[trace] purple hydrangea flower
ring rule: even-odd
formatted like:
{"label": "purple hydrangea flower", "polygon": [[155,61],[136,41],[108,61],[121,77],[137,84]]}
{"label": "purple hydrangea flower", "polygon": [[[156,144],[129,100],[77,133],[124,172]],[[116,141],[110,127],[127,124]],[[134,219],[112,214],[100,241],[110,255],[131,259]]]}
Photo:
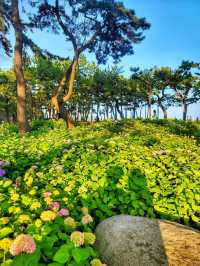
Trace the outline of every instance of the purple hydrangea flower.
{"label": "purple hydrangea flower", "polygon": [[5,170],[0,168],[0,177],[3,177],[6,173],[6,171]]}
{"label": "purple hydrangea flower", "polygon": [[59,216],[68,216],[69,214],[69,210],[64,208],[62,208],[59,212]]}

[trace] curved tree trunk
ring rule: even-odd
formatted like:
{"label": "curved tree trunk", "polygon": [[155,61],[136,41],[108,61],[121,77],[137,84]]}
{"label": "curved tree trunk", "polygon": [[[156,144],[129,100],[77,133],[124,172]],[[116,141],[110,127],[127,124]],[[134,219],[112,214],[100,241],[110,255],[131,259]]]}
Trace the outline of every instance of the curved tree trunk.
{"label": "curved tree trunk", "polygon": [[24,76],[23,71],[22,48],[23,50],[22,30],[21,21],[20,21],[18,4],[18,0],[12,0],[12,21],[15,32],[15,37],[14,58],[14,68],[16,76],[17,84],[17,119],[19,126],[19,131],[22,135],[23,134],[27,131],[26,110],[26,89]]}
{"label": "curved tree trunk", "polygon": [[[55,94],[52,98],[52,103],[55,107],[58,115],[58,118],[62,118],[66,121],[68,129],[69,128],[70,129],[74,127],[74,123],[72,117],[72,110],[69,109],[67,110],[64,109],[64,105],[65,103],[70,101],[73,95],[74,82],[75,80],[77,67],[78,65],[78,57],[75,57],[72,62],[70,66],[65,75],[61,81],[57,90]],[[63,92],[63,91],[66,84],[67,82],[67,89],[68,89],[67,93],[68,94],[63,97],[61,97],[61,95]]]}

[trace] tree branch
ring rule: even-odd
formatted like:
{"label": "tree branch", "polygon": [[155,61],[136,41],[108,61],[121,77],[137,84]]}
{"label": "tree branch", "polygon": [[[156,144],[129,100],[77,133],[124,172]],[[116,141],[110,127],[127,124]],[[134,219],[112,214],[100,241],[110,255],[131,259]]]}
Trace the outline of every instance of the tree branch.
{"label": "tree branch", "polygon": [[79,51],[78,49],[79,53],[81,53],[85,50],[94,42],[100,31],[100,29],[96,31],[93,35],[89,41],[80,48],[79,47]]}
{"label": "tree branch", "polygon": [[73,46],[75,52],[77,52],[77,46],[76,41],[74,36],[68,29],[63,22],[60,16],[59,7],[59,0],[56,0],[55,7],[55,14],[59,24],[61,27],[64,33],[64,34],[68,36],[72,42]]}
{"label": "tree branch", "polygon": [[64,58],[53,54],[49,52],[46,50],[41,49],[33,40],[29,38],[24,34],[22,34],[23,41],[25,46],[29,46],[32,51],[37,55],[44,56],[42,57],[47,56],[50,58],[58,59],[62,60],[66,60],[69,58]]}

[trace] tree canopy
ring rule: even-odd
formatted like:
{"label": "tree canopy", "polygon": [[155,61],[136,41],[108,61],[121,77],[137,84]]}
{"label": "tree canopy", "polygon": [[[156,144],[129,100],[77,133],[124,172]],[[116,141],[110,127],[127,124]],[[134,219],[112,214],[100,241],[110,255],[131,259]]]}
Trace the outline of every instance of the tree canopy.
{"label": "tree canopy", "polygon": [[136,15],[134,10],[128,9],[120,2],[113,0],[94,0],[96,1],[81,0],[73,1],[69,0],[62,1],[56,0],[54,4],[50,1],[40,1],[38,8],[38,14],[34,17],[34,21],[42,30],[45,28],[51,30],[55,33],[62,33],[72,45],[75,57],[79,56],[84,51],[87,49],[91,52],[94,52],[99,63],[105,63],[109,55],[115,59],[113,60],[118,60],[125,55],[133,53],[133,45],[140,42],[144,39],[143,31],[149,28],[150,24],[143,18],[138,18]]}

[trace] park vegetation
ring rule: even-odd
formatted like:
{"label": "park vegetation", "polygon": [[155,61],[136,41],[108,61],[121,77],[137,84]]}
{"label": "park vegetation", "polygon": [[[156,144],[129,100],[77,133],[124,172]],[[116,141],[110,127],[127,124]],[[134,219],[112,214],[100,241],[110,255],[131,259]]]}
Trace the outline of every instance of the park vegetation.
{"label": "park vegetation", "polygon": [[[0,4],[0,53],[14,58],[11,68],[0,69],[0,255],[1,266],[104,266],[95,247],[95,229],[98,223],[111,216],[119,214],[126,214],[171,220],[200,229],[200,182],[200,125],[198,121],[189,121],[187,114],[191,104],[196,103],[200,100],[200,70],[199,63],[184,59],[176,69],[166,66],[141,69],[133,65],[128,77],[117,64],[123,56],[134,54],[135,46],[144,41],[145,31],[150,29],[150,23],[144,18],[139,18],[134,11],[125,7],[123,3],[113,0],[93,0],[35,1],[2,0]],[[41,48],[33,39],[34,31],[49,32],[56,38],[59,34],[71,48],[71,53],[62,57]],[[172,120],[168,118],[168,108],[176,106],[182,107],[182,120]],[[109,59],[113,59],[115,64],[110,66],[104,66]],[[96,60],[89,60],[86,55],[91,52]]]}
{"label": "park vegetation", "polygon": [[[71,265],[103,265],[93,263],[99,256],[93,246],[95,239],[93,232],[99,222],[113,215],[124,214],[166,219],[199,228],[200,224],[199,216],[200,212],[199,173],[200,149],[198,144],[200,140],[200,122],[188,122],[168,120],[124,120],[116,122],[108,121],[101,121],[91,125],[79,124],[75,129],[66,131],[65,121],[59,120],[39,121],[31,123],[32,132],[27,134],[22,139],[17,132],[17,127],[13,125],[2,125],[0,129],[0,156],[1,160],[0,201],[0,246],[1,250],[0,257],[3,265],[27,266],[40,265]],[[30,255],[25,254],[11,257],[9,246],[16,237],[22,234],[33,236],[38,249]],[[79,232],[77,238],[73,238],[72,232]],[[85,243],[83,237],[82,232],[87,233]]]}

